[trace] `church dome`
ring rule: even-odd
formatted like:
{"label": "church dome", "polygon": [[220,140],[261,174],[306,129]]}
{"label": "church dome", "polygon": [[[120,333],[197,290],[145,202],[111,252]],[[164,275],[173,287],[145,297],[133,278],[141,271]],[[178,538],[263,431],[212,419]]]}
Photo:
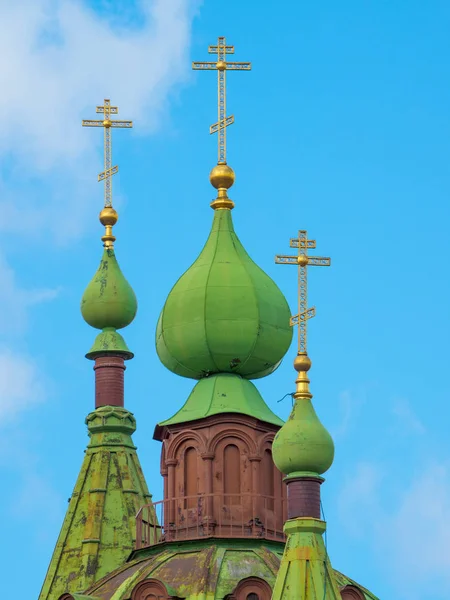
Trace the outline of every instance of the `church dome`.
{"label": "church dome", "polygon": [[182,376],[198,379],[216,373],[236,373],[247,379],[256,379],[269,374],[277,368],[290,345],[292,337],[292,330],[289,323],[290,309],[282,293],[272,279],[251,260],[235,233],[230,210],[215,210],[211,233],[199,257],[177,282],[171,291],[162,310],[157,327],[156,345],[159,358],[168,369]]}
{"label": "church dome", "polygon": [[309,390],[309,380],[306,375],[311,366],[311,361],[307,355],[299,353],[294,361],[294,368],[299,374],[296,381],[297,389],[294,395],[294,403],[291,414],[288,419],[277,433],[274,440],[272,449],[274,463],[283,474],[291,478],[307,474],[322,475],[331,467],[334,457],[334,443],[329,433],[319,420],[311,401],[312,395]]}
{"label": "church dome", "polygon": [[133,320],[137,311],[137,301],[133,290],[121,271],[113,248],[105,248],[98,270],[84,292],[81,303],[81,310],[84,320],[93,327],[99,329],[109,328],[120,329],[129,325]]}
{"label": "church dome", "polygon": [[[149,550],[145,556],[139,551],[132,554],[128,562],[99,581],[81,595],[64,595],[57,600],[122,600],[151,598],[155,596],[164,600],[171,598],[194,600],[201,598],[215,599],[248,597],[236,592],[246,584],[259,583],[259,599],[265,600],[271,596],[285,544],[260,540],[243,540],[206,539],[189,542],[189,545],[158,544]],[[337,582],[342,591],[350,586],[358,591],[363,600],[378,600],[372,593],[341,573],[334,571]]]}

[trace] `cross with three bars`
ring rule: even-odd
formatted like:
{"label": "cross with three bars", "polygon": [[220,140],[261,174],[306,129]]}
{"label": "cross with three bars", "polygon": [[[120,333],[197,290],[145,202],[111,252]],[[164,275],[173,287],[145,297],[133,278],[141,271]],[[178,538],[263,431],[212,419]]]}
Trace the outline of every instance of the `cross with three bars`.
{"label": "cross with three bars", "polygon": [[110,115],[118,113],[118,107],[110,105],[110,99],[104,99],[104,106],[96,106],[96,113],[103,113],[105,119],[101,120],[82,120],[82,126],[93,127],[104,127],[104,171],[98,175],[98,181],[105,181],[105,207],[112,207],[112,190],[111,179],[114,174],[118,172],[118,166],[111,167],[112,154],[111,143],[111,128],[132,128],[132,121],[127,121],[111,120]]}
{"label": "cross with three bars", "polygon": [[192,65],[193,70],[218,70],[218,121],[210,127],[210,134],[218,132],[218,164],[226,164],[226,127],[230,125],[234,122],[234,115],[226,117],[226,71],[231,70],[246,71],[251,70],[251,62],[226,62],[226,54],[234,54],[234,46],[226,45],[225,37],[219,37],[217,45],[210,45],[207,51],[211,54],[217,54],[217,62],[193,62]]}
{"label": "cross with three bars", "polygon": [[278,255],[274,258],[277,264],[289,264],[298,266],[298,314],[291,317],[290,322],[291,326],[298,326],[298,354],[307,354],[307,321],[316,315],[315,307],[307,308],[308,304],[307,299],[307,266],[330,266],[332,260],[327,257],[312,257],[307,255],[308,249],[316,249],[316,241],[308,239],[306,230],[299,230],[298,234],[298,238],[290,238],[290,248],[298,248],[298,256]]}

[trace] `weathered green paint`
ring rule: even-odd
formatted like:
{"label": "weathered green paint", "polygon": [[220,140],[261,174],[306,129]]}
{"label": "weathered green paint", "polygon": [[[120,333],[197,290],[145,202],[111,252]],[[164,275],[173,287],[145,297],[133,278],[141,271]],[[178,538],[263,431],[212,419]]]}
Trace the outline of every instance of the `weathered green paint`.
{"label": "weathered green paint", "polygon": [[[241,580],[250,577],[260,577],[274,589],[285,547],[282,543],[255,540],[235,539],[224,540],[216,539],[201,540],[162,544],[134,552],[128,563],[119,568],[91,587],[86,593],[102,600],[128,600],[135,586],[146,579],[156,579],[165,584],[171,595],[188,600],[221,600],[233,591]],[[361,590],[367,600],[378,600],[373,594],[342,574],[331,569],[328,560],[327,573],[333,583],[331,589],[351,584]],[[327,560],[321,534],[317,533],[319,539],[313,542],[308,538],[309,547],[318,549],[316,561]],[[297,600],[323,600],[322,596],[301,595],[301,590],[298,595],[285,597]],[[308,567],[308,574],[312,567],[315,573],[320,573],[320,563]],[[324,600],[328,600],[334,596],[326,595]],[[339,594],[336,598],[341,599]]]}
{"label": "weathered green paint", "polygon": [[[283,552],[283,544],[241,539],[241,540],[203,540],[156,546],[147,550],[135,553],[136,559],[92,587],[87,593],[105,600],[127,600],[137,583],[145,579],[155,578],[164,583],[174,596],[191,600],[208,600],[221,599],[233,591],[241,579],[254,576],[267,580],[270,586],[274,584],[276,575],[276,567]],[[130,577],[124,580],[124,572],[130,569]],[[120,586],[114,587],[114,580],[120,580]],[[144,560],[140,556],[147,556]]]}
{"label": "weathered green paint", "polygon": [[285,525],[285,531],[287,535],[287,540],[272,596],[272,600],[341,600],[341,596],[336,578],[326,551],[322,535],[326,528],[325,522],[309,518],[288,520]]}
{"label": "weathered green paint", "polygon": [[276,434],[273,444],[273,459],[277,467],[283,474],[294,477],[300,476],[306,472],[310,474],[322,474],[330,468],[334,457],[334,443],[329,433],[321,423],[310,400],[301,398],[296,400],[288,420]]}
{"label": "weathered green paint", "polygon": [[[67,600],[99,600],[99,599],[92,596],[87,596],[82,594],[78,594],[74,593],[76,594],[70,594],[67,598]],[[66,598],[61,599],[64,600],[66,600]]]}
{"label": "weathered green paint", "polygon": [[165,366],[176,374],[196,379],[219,372],[237,373],[249,379],[259,378],[269,374],[275,370],[289,347],[292,337],[292,329],[289,324],[290,310],[285,298],[275,283],[251,260],[234,231],[231,214],[229,210],[217,210],[214,214],[214,219],[210,235],[199,257],[177,282],[171,291],[162,310],[157,327],[156,344],[159,357]]}
{"label": "weathered green paint", "polygon": [[253,383],[237,375],[231,374],[217,374],[200,380],[196,385],[182,408],[171,418],[159,424],[159,426],[171,425],[208,417],[213,415],[225,413],[238,413],[252,416],[264,422],[281,426],[284,422],[270,410]]}
{"label": "weathered green paint", "polygon": [[134,355],[130,351],[123,337],[114,328],[108,327],[98,334],[90,351],[86,354],[86,358],[93,360],[97,357],[108,353],[121,356],[125,359],[131,359]]}
{"label": "weathered green paint", "polygon": [[137,301],[134,292],[119,267],[113,248],[105,249],[98,270],[84,292],[81,303],[81,310],[83,317],[90,326],[99,329],[110,327],[117,329],[125,327],[133,321],[137,311]]}
{"label": "weathered green paint", "polygon": [[122,408],[105,406],[89,414],[86,420],[90,439],[78,479],[76,483],[40,596],[38,600],[54,600],[65,592],[82,593],[96,581],[124,563],[135,546],[135,516],[139,508],[151,500],[131,436],[136,428],[135,419],[130,412]]}

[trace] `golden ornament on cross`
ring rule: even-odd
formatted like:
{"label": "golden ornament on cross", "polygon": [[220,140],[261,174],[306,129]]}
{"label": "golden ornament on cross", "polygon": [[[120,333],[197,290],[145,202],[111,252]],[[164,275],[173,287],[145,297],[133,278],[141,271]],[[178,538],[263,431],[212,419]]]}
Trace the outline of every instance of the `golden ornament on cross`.
{"label": "golden ornament on cross", "polygon": [[306,230],[299,230],[298,234],[298,238],[290,238],[290,248],[298,248],[298,256],[278,255],[274,258],[277,264],[289,264],[298,266],[298,314],[291,317],[290,322],[291,326],[298,326],[298,354],[307,355],[307,321],[316,315],[315,307],[308,308],[307,293],[307,266],[330,266],[332,260],[328,257],[316,257],[308,256],[308,249],[312,249],[316,248],[316,241],[308,239]]}
{"label": "golden ornament on cross", "polygon": [[193,62],[191,67],[195,70],[218,70],[218,121],[210,127],[210,134],[218,132],[218,164],[226,164],[226,128],[234,122],[234,115],[226,117],[226,71],[231,70],[246,71],[251,70],[251,62],[226,62],[226,54],[234,54],[234,46],[227,46],[225,37],[219,37],[217,45],[210,45],[207,51],[211,54],[217,54],[217,61],[213,62]]}

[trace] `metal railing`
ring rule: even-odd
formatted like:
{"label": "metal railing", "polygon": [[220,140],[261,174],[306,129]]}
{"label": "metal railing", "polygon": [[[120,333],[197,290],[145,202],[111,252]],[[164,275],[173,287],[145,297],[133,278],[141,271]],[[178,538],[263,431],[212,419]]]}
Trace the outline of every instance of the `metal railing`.
{"label": "metal railing", "polygon": [[163,542],[199,539],[208,537],[227,538],[259,538],[284,542],[283,526],[287,516],[287,499],[248,493],[238,494],[215,493],[181,497],[159,501],[142,507],[136,517],[136,548],[148,547]]}

